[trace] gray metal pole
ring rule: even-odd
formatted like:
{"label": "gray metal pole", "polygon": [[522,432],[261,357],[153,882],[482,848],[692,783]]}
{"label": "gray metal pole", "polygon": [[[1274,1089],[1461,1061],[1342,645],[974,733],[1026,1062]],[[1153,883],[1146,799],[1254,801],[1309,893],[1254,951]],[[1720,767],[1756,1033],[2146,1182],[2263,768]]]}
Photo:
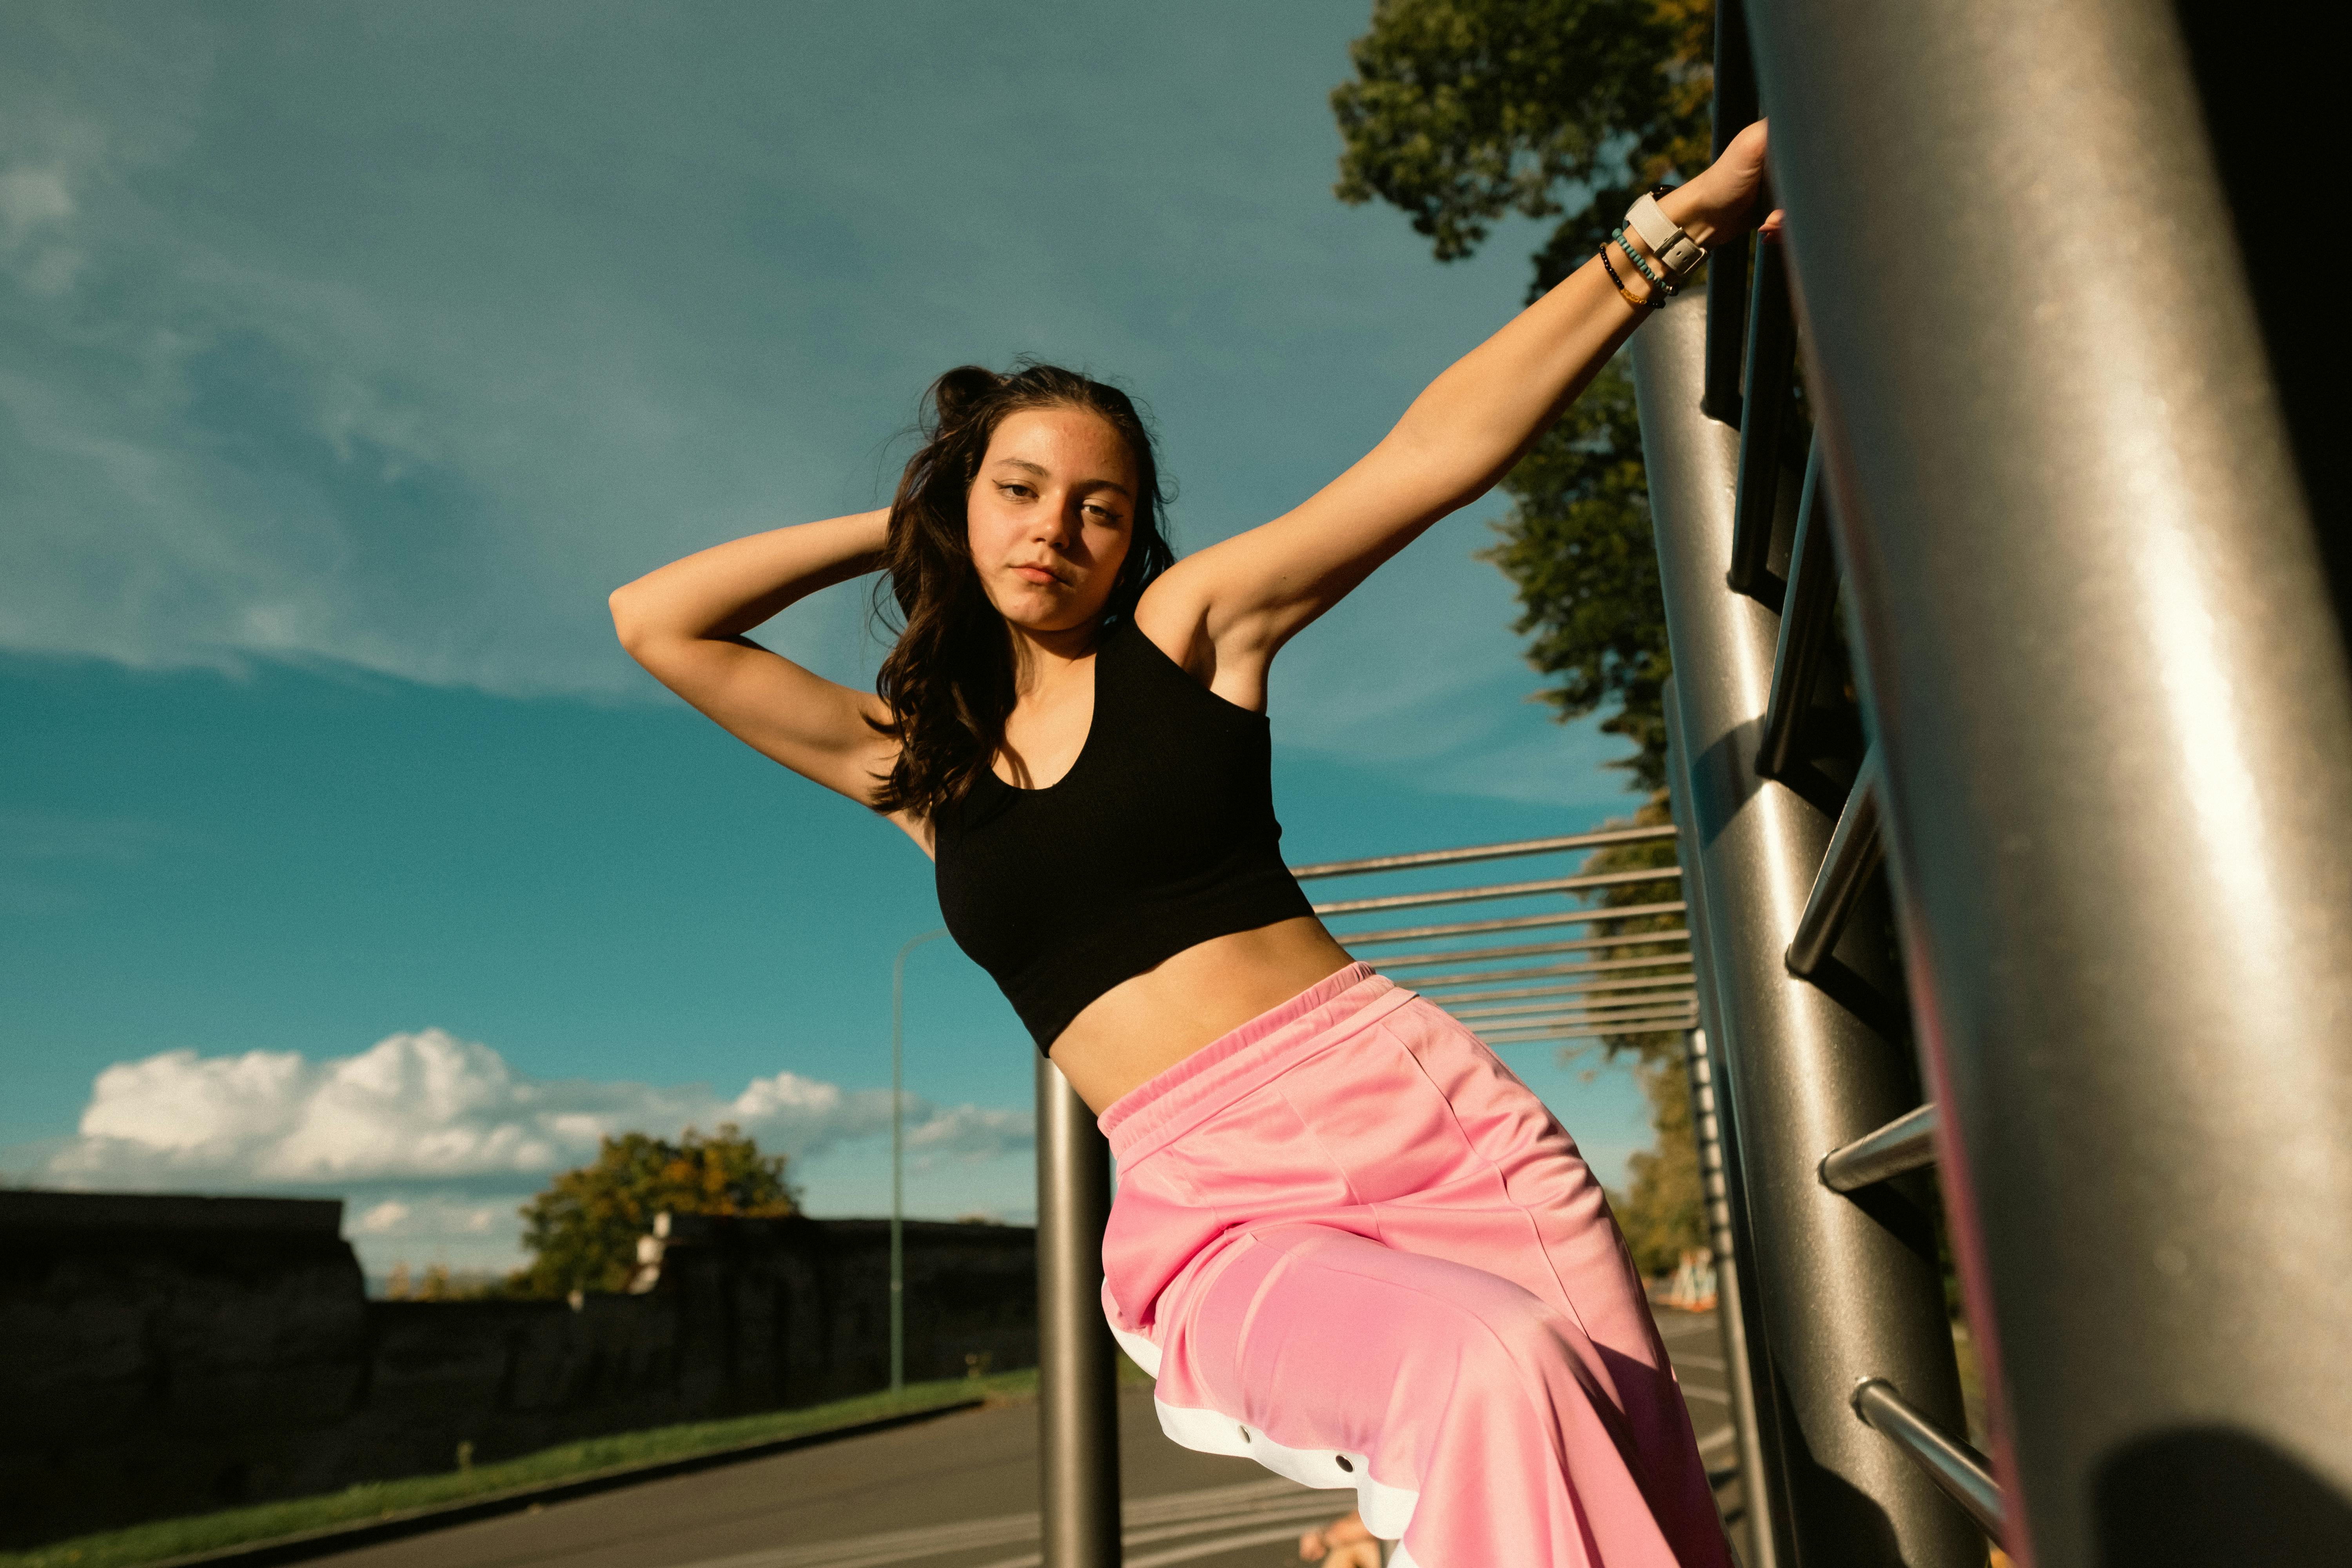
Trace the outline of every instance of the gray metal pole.
{"label": "gray metal pole", "polygon": [[894,959],[892,979],[891,1130],[891,1199],[888,1293],[889,1324],[889,1388],[895,1392],[904,1387],[903,1152],[903,981],[907,958],[916,947],[949,934],[943,927],[919,934],[904,943]]}
{"label": "gray metal pole", "polygon": [[1704,1029],[1694,1029],[1685,1037],[1685,1063],[1691,1089],[1693,1130],[1705,1202],[1708,1237],[1717,1274],[1717,1320],[1725,1357],[1749,1544],[1747,1568],[1777,1568],[1775,1490],[1777,1462],[1766,1462],[1754,1367],[1749,1357],[1741,1270],[1734,1241],[1719,1093]]}
{"label": "gray metal pole", "polygon": [[1121,1560],[1115,1348],[1100,1303],[1101,1245],[1111,1196],[1108,1148],[1090,1112],[1051,1060],[1040,1055],[1037,1071],[1038,1269],[1040,1347],[1041,1495],[1044,1568],[1116,1568]]}
{"label": "gray metal pole", "polygon": [[1742,1154],[1728,1086],[1732,1079],[1721,1006],[1715,994],[1717,967],[1706,953],[1710,926],[1704,876],[1693,829],[1691,752],[1671,681],[1662,696],[1669,745],[1670,801],[1675,820],[1702,1023],[1693,1040],[1703,1049],[1693,1064],[1695,1098],[1701,1069],[1708,1085],[1704,1131],[1715,1148],[1711,1164],[1705,1142],[1700,1146],[1711,1243],[1719,1258],[1718,1311],[1735,1424],[1739,1433],[1742,1495],[1749,1549],[1747,1568],[1775,1568],[1796,1560],[1787,1502],[1788,1454],[1792,1445],[1770,1363],[1761,1300],[1748,1263],[1757,1256]]}
{"label": "gray metal pole", "polygon": [[[1801,292],[1863,668],[1889,782],[1888,819],[1923,1047],[1944,1118],[1945,1182],[1974,1331],[2005,1384],[1994,1432],[2012,1538],[2035,1564],[2352,1561],[2352,685],[2174,16],[2166,0],[1922,0],[1896,7],[1771,0],[1749,18]],[[2294,288],[2280,254],[2253,259],[2265,288]]]}
{"label": "gray metal pole", "polygon": [[[1823,1154],[1911,1110],[1918,1100],[1911,1062],[1822,990],[1788,973],[1781,960],[1832,831],[1831,817],[1791,788],[1759,779],[1754,766],[1778,637],[1777,615],[1727,587],[1738,433],[1701,413],[1706,321],[1702,301],[1688,296],[1654,313],[1631,344],[1688,782],[1686,839],[1706,887],[1710,1002],[1719,1016],[1754,1238],[1755,1273],[1742,1283],[1759,1291],[1790,1444],[1783,1457],[1795,1561],[1915,1568],[1978,1568],[1984,1548],[1975,1529],[1907,1459],[1853,1416],[1848,1395],[1862,1377],[1885,1376],[1933,1417],[1960,1425],[1961,1407],[1931,1227],[1926,1215],[1898,1206],[1872,1213],[1811,1178]],[[1839,955],[1865,973],[1874,963],[1855,939]]]}

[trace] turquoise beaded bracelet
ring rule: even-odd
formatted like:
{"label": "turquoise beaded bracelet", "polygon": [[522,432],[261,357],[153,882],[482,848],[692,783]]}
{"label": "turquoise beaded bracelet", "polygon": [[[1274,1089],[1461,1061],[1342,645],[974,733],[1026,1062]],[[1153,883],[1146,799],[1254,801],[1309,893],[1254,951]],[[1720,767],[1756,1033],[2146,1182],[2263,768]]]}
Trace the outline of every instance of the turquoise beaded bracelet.
{"label": "turquoise beaded bracelet", "polygon": [[1675,286],[1667,283],[1644,261],[1625,238],[1625,227],[1621,224],[1613,232],[1612,237],[1643,276],[1665,295],[1671,298],[1676,291]]}

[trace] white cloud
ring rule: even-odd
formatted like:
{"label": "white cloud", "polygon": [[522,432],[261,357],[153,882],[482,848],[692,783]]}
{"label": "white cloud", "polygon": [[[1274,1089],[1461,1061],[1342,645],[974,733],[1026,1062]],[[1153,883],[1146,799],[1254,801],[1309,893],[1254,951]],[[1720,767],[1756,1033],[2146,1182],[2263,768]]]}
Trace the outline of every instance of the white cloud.
{"label": "white cloud", "polygon": [[[543,1175],[592,1159],[600,1137],[633,1130],[664,1135],[733,1122],[770,1150],[805,1160],[844,1143],[887,1132],[890,1103],[887,1090],[852,1090],[786,1071],[754,1080],[730,1100],[698,1085],[663,1087],[626,1081],[532,1079],[517,1073],[492,1047],[432,1029],[391,1036],[359,1055],[313,1063],[297,1053],[258,1051],[209,1058],[184,1049],[111,1066],[99,1075],[75,1138],[46,1162],[44,1179],[68,1186],[205,1185],[253,1189],[402,1185],[354,1221],[363,1233],[395,1232],[417,1220],[416,1188],[529,1190]],[[1027,1112],[974,1106],[940,1107],[909,1094],[906,1108],[910,1146],[929,1158],[989,1159],[1027,1149],[1033,1131]],[[436,1210],[435,1229],[448,1229],[448,1215]]]}

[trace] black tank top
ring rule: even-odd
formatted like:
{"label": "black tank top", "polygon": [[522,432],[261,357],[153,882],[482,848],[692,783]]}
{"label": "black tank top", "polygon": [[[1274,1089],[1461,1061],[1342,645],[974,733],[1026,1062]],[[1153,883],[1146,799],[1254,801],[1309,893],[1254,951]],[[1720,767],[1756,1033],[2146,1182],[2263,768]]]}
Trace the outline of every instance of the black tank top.
{"label": "black tank top", "polygon": [[1212,694],[1127,620],[1108,633],[1097,653],[1092,724],[1079,754],[1063,778],[1044,789],[1016,789],[985,770],[961,804],[940,809],[933,826],[937,888],[946,924],[962,950],[993,976],[1044,1051],[1086,1005],[1118,984],[1203,941],[1311,913],[1310,904],[1281,859],[1271,792],[1269,721]]}

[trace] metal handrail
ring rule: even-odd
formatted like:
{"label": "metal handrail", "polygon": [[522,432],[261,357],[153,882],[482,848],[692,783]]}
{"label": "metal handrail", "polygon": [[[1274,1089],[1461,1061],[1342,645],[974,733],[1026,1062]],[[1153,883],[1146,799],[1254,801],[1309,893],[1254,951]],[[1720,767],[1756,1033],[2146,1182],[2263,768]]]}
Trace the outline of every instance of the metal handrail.
{"label": "metal handrail", "polygon": [[1672,826],[1643,826],[1502,843],[1314,864],[1289,868],[1293,878],[1301,881],[1409,868],[1467,863],[1655,840],[1674,837]]}
{"label": "metal handrail", "polygon": [[1685,928],[1636,935],[1583,939],[1473,950],[1448,950],[1425,955],[1381,958],[1377,965],[1384,970],[1410,966],[1423,966],[1442,963],[1476,962],[1500,958],[1543,955],[1622,946],[1643,942],[1687,941],[1690,933]]}
{"label": "metal handrail", "polygon": [[[1442,923],[1375,931],[1348,933],[1347,942],[1354,947],[1399,942],[1621,921],[1665,914],[1685,913],[1686,902],[1679,900],[1631,906],[1566,910],[1557,913],[1491,918],[1472,921]],[[1658,940],[1655,936],[1614,938],[1619,942]]]}
{"label": "metal handrail", "polygon": [[[1597,982],[1591,984],[1559,984],[1527,987],[1504,987],[1447,995],[1440,1000],[1448,1007],[1465,1003],[1509,1001],[1533,997],[1581,994],[1601,990],[1653,988],[1671,983],[1685,985],[1690,984],[1691,976],[1623,976],[1624,983]],[[1617,971],[1628,968],[1654,966],[1689,968],[1691,961],[1685,956],[1580,966],[1587,969]]]}
{"label": "metal handrail", "polygon": [[1374,897],[1314,904],[1313,910],[1318,916],[1337,916],[1374,911],[1503,900],[1562,892],[1581,892],[1648,882],[1679,879],[1679,868],[1591,874],[1524,882]]}

